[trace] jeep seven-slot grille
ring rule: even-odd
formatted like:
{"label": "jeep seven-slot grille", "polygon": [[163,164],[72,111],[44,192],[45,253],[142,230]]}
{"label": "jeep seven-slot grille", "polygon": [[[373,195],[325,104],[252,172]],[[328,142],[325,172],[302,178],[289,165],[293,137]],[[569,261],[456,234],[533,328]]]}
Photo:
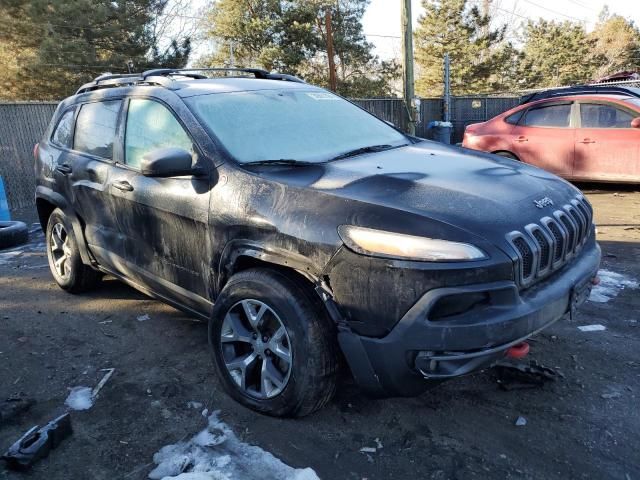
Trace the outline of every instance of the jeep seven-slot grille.
{"label": "jeep seven-slot grille", "polygon": [[541,218],[539,223],[530,224],[524,227],[523,231],[515,231],[508,234],[507,238],[514,248],[517,256],[516,269],[516,277],[521,287],[529,286],[562,266],[580,251],[591,231],[592,219],[592,209],[583,196],[578,196],[568,204],[554,211],[549,215]]}

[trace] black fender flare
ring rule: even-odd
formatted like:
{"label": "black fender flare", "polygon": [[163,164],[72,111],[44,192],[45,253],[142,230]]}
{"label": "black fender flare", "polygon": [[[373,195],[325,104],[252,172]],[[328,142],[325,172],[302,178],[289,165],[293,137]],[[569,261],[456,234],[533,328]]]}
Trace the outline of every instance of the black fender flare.
{"label": "black fender flare", "polygon": [[[89,265],[95,265],[95,262],[92,258],[89,252],[83,228],[80,219],[64,197],[58,193],[47,187],[41,185],[36,187],[36,192],[35,196],[36,200],[40,199],[45,201],[57,208],[61,209],[71,223],[81,258],[84,264]],[[46,236],[46,224],[42,226]]]}
{"label": "black fender flare", "polygon": [[267,247],[251,240],[241,239],[235,239],[228,242],[225,246],[221,254],[218,266],[216,282],[216,296],[221,291],[225,284],[232,274],[238,261],[243,257],[256,259],[262,262],[285,268],[294,270],[314,284],[317,284],[319,280],[321,269],[305,256],[283,249],[275,247]]}

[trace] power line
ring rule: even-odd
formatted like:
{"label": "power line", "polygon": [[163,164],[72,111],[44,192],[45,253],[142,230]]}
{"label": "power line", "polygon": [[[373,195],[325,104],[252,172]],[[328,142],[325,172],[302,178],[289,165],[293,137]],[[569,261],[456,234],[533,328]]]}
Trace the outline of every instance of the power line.
{"label": "power line", "polygon": [[562,16],[569,19],[577,21],[582,23],[586,23],[586,20],[575,17],[553,10],[529,0],[523,0],[526,2],[536,7],[547,11],[554,14]]}

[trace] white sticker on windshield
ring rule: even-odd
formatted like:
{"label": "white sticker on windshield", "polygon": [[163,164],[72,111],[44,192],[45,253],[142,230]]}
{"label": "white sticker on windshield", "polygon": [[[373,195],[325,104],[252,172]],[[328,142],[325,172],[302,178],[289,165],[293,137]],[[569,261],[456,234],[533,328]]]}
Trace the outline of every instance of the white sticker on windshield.
{"label": "white sticker on windshield", "polygon": [[307,93],[308,96],[316,100],[337,100],[340,98],[336,96],[328,93],[320,92],[314,92],[312,93]]}

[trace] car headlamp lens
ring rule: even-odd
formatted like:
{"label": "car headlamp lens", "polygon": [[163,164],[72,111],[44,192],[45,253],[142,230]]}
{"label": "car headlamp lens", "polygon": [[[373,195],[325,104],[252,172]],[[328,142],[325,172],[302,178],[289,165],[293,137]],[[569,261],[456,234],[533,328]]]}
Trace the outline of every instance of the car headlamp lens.
{"label": "car headlamp lens", "polygon": [[463,243],[396,233],[349,225],[341,225],[338,230],[340,236],[344,243],[353,251],[368,255],[402,259],[407,259],[423,261],[462,261],[477,260],[487,258],[486,254],[474,245]]}

